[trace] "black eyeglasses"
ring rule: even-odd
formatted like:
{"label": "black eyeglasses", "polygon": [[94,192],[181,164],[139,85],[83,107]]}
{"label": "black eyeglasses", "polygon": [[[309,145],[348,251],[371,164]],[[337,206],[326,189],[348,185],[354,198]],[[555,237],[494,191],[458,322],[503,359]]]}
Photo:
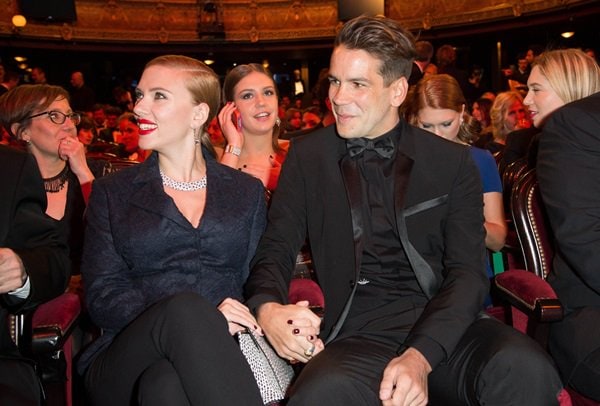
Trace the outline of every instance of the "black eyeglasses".
{"label": "black eyeglasses", "polygon": [[65,114],[59,111],[47,111],[41,113],[35,114],[27,118],[29,119],[45,115],[47,115],[53,123],[60,125],[64,123],[68,117],[73,124],[77,126],[81,121],[81,114],[75,113]]}

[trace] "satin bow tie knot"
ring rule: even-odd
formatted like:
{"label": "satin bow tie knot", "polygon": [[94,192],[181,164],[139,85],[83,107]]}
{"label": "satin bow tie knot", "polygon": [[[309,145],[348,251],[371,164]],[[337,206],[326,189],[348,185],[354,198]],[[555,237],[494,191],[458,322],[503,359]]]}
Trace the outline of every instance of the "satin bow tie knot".
{"label": "satin bow tie knot", "polygon": [[352,158],[360,155],[366,150],[372,150],[378,153],[382,158],[391,158],[394,151],[394,145],[393,141],[390,137],[386,137],[375,142],[371,139],[363,138],[355,138],[347,139],[346,143],[349,155]]}

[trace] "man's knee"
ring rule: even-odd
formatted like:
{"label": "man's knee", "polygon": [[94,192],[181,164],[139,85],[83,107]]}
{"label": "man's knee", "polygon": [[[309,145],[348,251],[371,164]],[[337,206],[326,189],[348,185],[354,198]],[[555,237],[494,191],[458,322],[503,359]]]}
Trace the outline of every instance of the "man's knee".
{"label": "man's knee", "polygon": [[[504,345],[498,347],[484,368],[478,382],[480,392],[482,397],[488,399],[509,399],[516,404],[545,405],[558,404],[557,397],[562,388],[562,384],[557,370],[548,354],[535,342],[526,336],[520,336],[512,339]],[[519,399],[526,403],[520,403]]]}
{"label": "man's knee", "polygon": [[291,388],[288,406],[299,405],[299,406],[308,405],[324,404],[333,405],[362,404],[366,405],[379,404],[378,394],[362,382],[356,380],[345,370],[334,365],[330,365],[325,368],[321,367],[317,368],[305,368]]}

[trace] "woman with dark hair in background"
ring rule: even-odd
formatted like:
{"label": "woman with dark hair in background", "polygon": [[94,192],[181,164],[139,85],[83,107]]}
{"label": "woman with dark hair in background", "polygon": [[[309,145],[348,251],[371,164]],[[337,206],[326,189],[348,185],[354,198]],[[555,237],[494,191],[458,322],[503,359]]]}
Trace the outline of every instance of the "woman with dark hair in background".
{"label": "woman with dark hair in background", "polygon": [[278,98],[276,85],[271,75],[261,64],[238,65],[227,74],[223,87],[224,100],[226,104],[219,113],[219,122],[227,142],[221,163],[250,174],[260,179],[267,190],[272,191],[276,187],[282,162],[285,158],[289,142],[279,139],[281,128],[281,121],[278,116]]}

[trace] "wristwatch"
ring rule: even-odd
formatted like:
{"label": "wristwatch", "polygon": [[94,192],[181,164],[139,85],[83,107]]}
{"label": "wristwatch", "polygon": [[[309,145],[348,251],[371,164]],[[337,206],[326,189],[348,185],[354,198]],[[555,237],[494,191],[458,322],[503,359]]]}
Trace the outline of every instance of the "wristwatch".
{"label": "wristwatch", "polygon": [[241,153],[241,148],[233,145],[227,145],[224,150],[226,153],[230,153],[235,155],[239,157]]}

